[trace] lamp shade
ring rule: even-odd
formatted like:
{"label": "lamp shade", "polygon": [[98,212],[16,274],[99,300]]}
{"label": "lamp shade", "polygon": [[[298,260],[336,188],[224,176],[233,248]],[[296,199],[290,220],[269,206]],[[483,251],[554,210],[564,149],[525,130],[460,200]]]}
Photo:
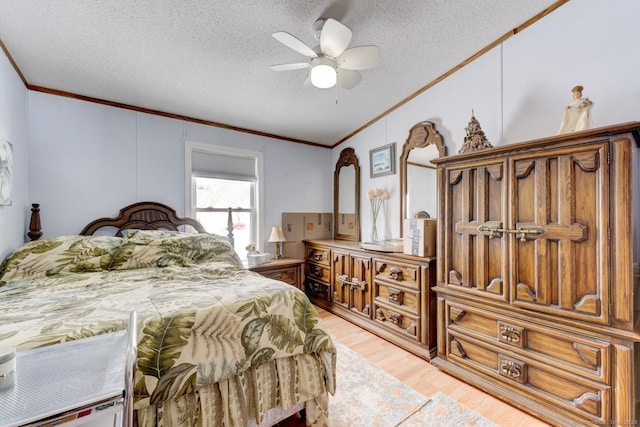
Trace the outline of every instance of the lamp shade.
{"label": "lamp shade", "polygon": [[269,236],[268,242],[285,242],[286,240],[282,228],[278,226],[274,226],[271,231],[270,238]]}
{"label": "lamp shade", "polygon": [[324,57],[313,58],[311,62],[310,75],[310,80],[313,86],[324,89],[333,87],[337,81],[337,74],[335,61]]}

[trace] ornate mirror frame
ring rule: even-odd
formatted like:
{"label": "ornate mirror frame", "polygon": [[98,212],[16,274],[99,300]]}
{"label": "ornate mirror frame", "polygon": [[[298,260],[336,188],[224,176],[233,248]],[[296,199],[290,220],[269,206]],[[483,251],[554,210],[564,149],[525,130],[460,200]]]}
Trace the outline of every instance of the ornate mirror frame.
{"label": "ornate mirror frame", "polygon": [[[358,159],[353,148],[346,148],[341,151],[339,158],[336,163],[334,174],[334,222],[333,226],[334,232],[334,239],[356,241],[360,241],[360,229],[359,225],[360,213],[360,169]],[[339,211],[340,189],[340,172],[342,167],[353,166],[355,174],[354,189],[354,208],[355,208],[353,224],[353,233],[347,234],[341,232],[339,226],[340,222]]]}
{"label": "ornate mirror frame", "polygon": [[[446,155],[446,149],[442,137],[436,129],[434,123],[429,121],[424,121],[416,124],[410,129],[408,137],[402,148],[402,153],[400,159],[400,210],[400,235],[403,236],[403,223],[407,213],[407,193],[408,189],[407,178],[407,165],[410,152],[414,149],[427,147],[432,144],[436,146],[440,158]],[[437,191],[436,186],[434,182],[434,191]]]}

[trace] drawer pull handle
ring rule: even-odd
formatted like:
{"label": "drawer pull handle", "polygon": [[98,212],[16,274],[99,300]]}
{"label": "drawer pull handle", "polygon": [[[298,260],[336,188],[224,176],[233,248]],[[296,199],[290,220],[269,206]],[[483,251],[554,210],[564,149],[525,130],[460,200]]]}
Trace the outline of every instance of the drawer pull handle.
{"label": "drawer pull handle", "polygon": [[525,348],[526,335],[526,331],[523,327],[510,324],[500,321],[498,323],[498,335],[499,341],[505,343],[516,346],[521,348]]}
{"label": "drawer pull handle", "polygon": [[389,297],[388,298],[389,302],[399,305],[403,305],[403,291],[394,288],[390,288],[388,289],[389,293]]}
{"label": "drawer pull handle", "polygon": [[512,359],[502,355],[499,355],[499,371],[500,375],[508,378],[523,384],[527,384],[527,365],[523,362]]}
{"label": "drawer pull handle", "polygon": [[521,368],[511,362],[503,361],[503,365],[501,367],[502,373],[506,376],[519,378],[522,374]]}
{"label": "drawer pull handle", "polygon": [[501,340],[504,341],[512,343],[519,343],[521,339],[520,335],[520,331],[512,327],[504,327],[501,331]]}
{"label": "drawer pull handle", "polygon": [[322,276],[322,267],[315,266],[312,272],[315,276],[320,277]]}
{"label": "drawer pull handle", "polygon": [[403,281],[402,280],[403,273],[401,269],[396,267],[392,267],[390,270],[389,274],[389,278],[393,280],[399,281]]}
{"label": "drawer pull handle", "polygon": [[394,311],[389,311],[389,322],[397,326],[401,326],[402,322],[402,315],[398,313],[392,312]]}
{"label": "drawer pull handle", "polygon": [[322,261],[323,259],[323,254],[321,253],[316,253],[313,255],[313,259],[316,261]]}
{"label": "drawer pull handle", "polygon": [[326,296],[322,286],[316,283],[310,282],[309,281],[306,285],[308,292],[314,295],[317,295]]}

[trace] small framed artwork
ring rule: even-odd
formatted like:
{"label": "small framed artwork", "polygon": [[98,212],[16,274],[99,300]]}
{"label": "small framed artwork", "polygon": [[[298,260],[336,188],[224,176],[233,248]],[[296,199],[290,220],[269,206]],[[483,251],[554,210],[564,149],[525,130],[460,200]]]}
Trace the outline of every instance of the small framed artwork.
{"label": "small framed artwork", "polygon": [[395,172],[395,142],[370,150],[370,177],[372,178],[396,173]]}
{"label": "small framed artwork", "polygon": [[11,143],[1,138],[0,139],[0,205],[12,205],[13,156],[13,149]]}

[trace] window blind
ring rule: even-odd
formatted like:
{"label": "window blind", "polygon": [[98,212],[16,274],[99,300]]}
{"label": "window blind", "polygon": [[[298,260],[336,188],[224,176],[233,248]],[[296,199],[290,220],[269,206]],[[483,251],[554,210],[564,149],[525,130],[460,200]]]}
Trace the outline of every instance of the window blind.
{"label": "window blind", "polygon": [[245,157],[197,151],[192,151],[192,175],[201,177],[216,178],[223,178],[250,181],[257,181],[257,172],[256,159],[252,157]]}

